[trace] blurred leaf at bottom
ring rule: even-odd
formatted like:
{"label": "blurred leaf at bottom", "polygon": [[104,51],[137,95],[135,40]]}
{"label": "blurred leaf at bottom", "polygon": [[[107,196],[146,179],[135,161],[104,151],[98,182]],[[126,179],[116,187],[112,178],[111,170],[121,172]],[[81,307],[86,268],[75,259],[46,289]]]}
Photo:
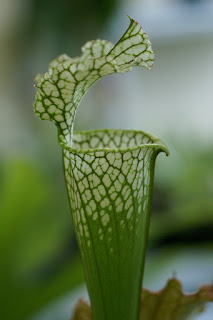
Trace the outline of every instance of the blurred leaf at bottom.
{"label": "blurred leaf at bottom", "polygon": [[[199,289],[196,293],[187,295],[182,292],[181,283],[176,279],[170,279],[166,285],[165,288],[158,292],[152,292],[146,289],[142,289],[141,301],[140,316],[139,320],[187,320],[191,316],[195,315],[203,311],[206,303],[212,301],[213,303],[213,286],[204,286]],[[92,320],[92,316],[91,309],[87,303],[82,300],[80,300],[75,309],[73,315],[72,320]]]}

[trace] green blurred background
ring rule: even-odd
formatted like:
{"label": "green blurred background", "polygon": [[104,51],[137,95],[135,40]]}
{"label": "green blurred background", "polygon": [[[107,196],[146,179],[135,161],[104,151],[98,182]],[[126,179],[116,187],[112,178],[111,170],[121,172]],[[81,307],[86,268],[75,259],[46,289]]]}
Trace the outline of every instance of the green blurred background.
{"label": "green blurred background", "polygon": [[61,152],[57,142],[57,134],[54,126],[47,122],[39,121],[34,115],[32,106],[34,97],[33,79],[36,74],[46,72],[48,62],[63,52],[73,57],[80,54],[80,47],[88,40],[103,38],[115,43],[128,26],[127,14],[139,21],[150,36],[156,56],[155,65],[151,71],[138,68],[124,75],[114,75],[104,78],[91,89],[82,102],[76,121],[76,129],[110,128],[122,128],[141,129],[156,134],[166,142],[171,152],[170,158],[160,155],[157,162],[147,266],[145,276],[145,284],[152,289],[162,285],[157,279],[165,280],[175,273],[187,284],[186,289],[194,290],[204,281],[213,281],[213,104],[212,76],[213,72],[213,1],[203,0],[89,0],[74,1],[68,0],[0,0],[0,155],[0,320],[27,320],[49,303],[69,292],[83,282],[84,278],[71,221],[63,174]]}

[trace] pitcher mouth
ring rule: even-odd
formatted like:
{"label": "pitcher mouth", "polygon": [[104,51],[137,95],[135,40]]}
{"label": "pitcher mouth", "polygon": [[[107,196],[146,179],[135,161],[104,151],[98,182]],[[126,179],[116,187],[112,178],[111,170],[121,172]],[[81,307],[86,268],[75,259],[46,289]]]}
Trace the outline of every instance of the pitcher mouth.
{"label": "pitcher mouth", "polygon": [[68,151],[74,153],[92,153],[101,151],[104,152],[118,152],[123,153],[129,151],[146,148],[154,148],[160,152],[164,152],[169,156],[169,152],[165,144],[156,136],[141,130],[133,130],[111,129],[95,129],[97,130],[81,131],[73,131],[72,147],[67,146],[63,145],[63,148]]}

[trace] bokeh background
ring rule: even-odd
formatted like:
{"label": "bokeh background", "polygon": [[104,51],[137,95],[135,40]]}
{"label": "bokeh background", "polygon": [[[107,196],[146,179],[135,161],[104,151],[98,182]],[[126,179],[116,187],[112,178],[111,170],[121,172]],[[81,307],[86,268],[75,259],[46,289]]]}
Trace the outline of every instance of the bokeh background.
{"label": "bokeh background", "polygon": [[[139,21],[150,36],[156,58],[152,71],[138,68],[124,75],[112,75],[103,79],[92,88],[83,100],[76,118],[76,129],[111,128],[141,129],[158,135],[168,146],[171,154],[167,159],[163,154],[159,156],[157,163],[150,236],[144,284],[151,289],[160,289],[167,279],[175,275],[182,280],[184,288],[188,292],[196,290],[202,283],[213,281],[213,93],[212,86],[213,64],[213,2],[209,0],[85,0],[78,1],[65,0],[0,0],[0,190],[0,319],[11,320],[48,319],[48,311],[52,320],[64,320],[71,311],[72,290],[85,282],[72,226],[62,169],[61,151],[58,145],[56,128],[49,122],[40,121],[34,115],[32,106],[35,92],[32,81],[36,73],[46,73],[48,62],[63,52],[73,57],[80,54],[80,47],[88,40],[101,38],[116,42],[128,26],[127,14]],[[42,316],[42,310],[46,310],[46,317]],[[207,313],[205,320],[211,320]]]}

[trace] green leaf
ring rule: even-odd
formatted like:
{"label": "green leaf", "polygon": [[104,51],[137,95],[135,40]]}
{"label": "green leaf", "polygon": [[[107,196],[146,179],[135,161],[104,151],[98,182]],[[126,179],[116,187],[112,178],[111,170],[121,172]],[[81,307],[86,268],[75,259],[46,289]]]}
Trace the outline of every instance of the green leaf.
{"label": "green leaf", "polygon": [[[143,289],[141,297],[140,315],[139,320],[187,320],[191,316],[203,312],[205,309],[205,304],[208,302],[213,302],[213,286],[204,286],[199,289],[196,293],[187,295],[183,293],[181,288],[181,284],[178,280],[174,279],[170,279],[164,289],[158,292],[152,292],[146,289]],[[87,303],[81,300],[80,300],[76,307],[73,315],[72,320],[92,320],[92,316],[91,309]]]}
{"label": "green leaf", "polygon": [[71,148],[72,144],[72,133],[76,111],[81,100],[88,89],[98,80],[102,77],[114,73],[123,73],[131,70],[132,66],[143,66],[149,69],[152,65],[154,61],[154,56],[148,36],[137,22],[130,18],[130,25],[125,33],[115,46],[110,42],[103,40],[99,40],[87,42],[83,47],[81,56],[73,59],[65,54],[63,54],[49,64],[49,71],[42,76],[39,73],[35,79],[37,88],[34,106],[35,113],[40,119],[53,121],[58,128],[59,140],[62,147],[66,146]]}

